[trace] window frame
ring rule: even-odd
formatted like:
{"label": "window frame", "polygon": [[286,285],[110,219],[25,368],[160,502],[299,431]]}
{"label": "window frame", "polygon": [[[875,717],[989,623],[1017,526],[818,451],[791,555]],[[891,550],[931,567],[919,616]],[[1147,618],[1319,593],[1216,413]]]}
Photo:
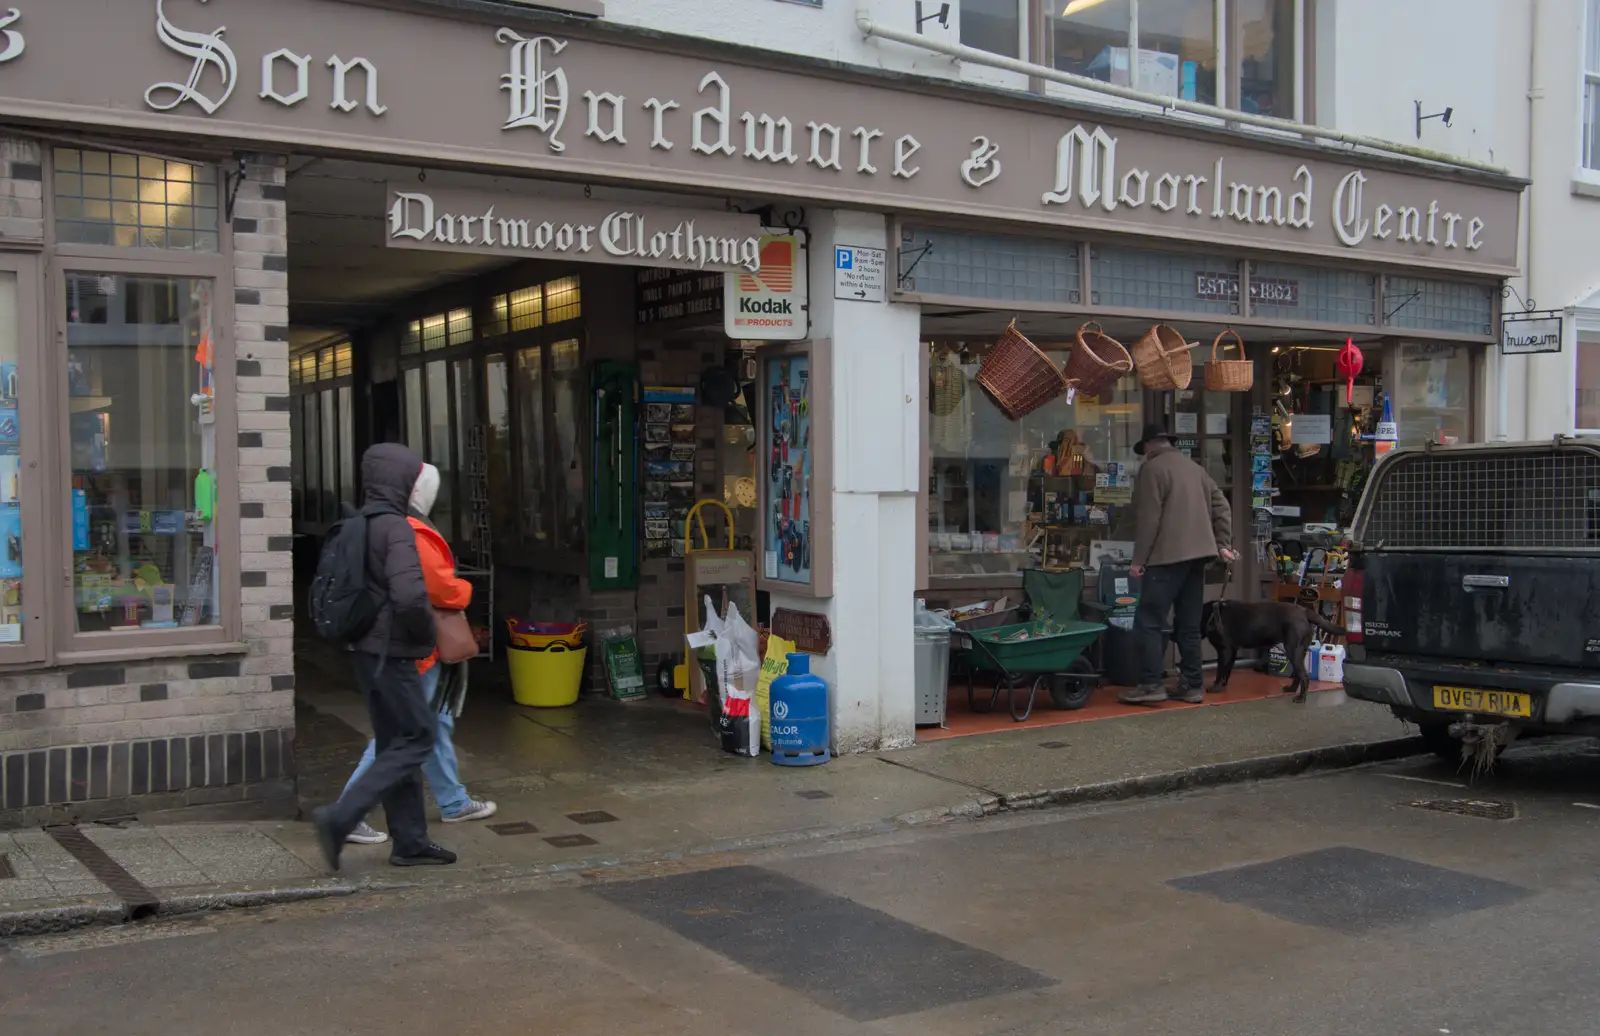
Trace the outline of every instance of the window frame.
{"label": "window frame", "polygon": [[[1216,107],[1237,111],[1242,89],[1242,26],[1238,0],[1214,0],[1216,66],[1218,70]],[[1293,95],[1290,114],[1283,117],[1305,124],[1313,124],[1315,116],[1315,20],[1317,0],[1295,0],[1293,38],[1290,45],[1294,56]],[[1050,68],[1054,67],[1054,33],[1051,26],[1052,0],[1027,0],[1027,12],[1021,23],[1024,49],[1029,61]],[[1130,0],[1128,46],[1131,58],[1138,53],[1139,0]],[[1137,81],[1137,60],[1130,60],[1134,89],[1144,89]],[[1042,81],[1034,79],[1036,92],[1042,92]],[[1600,184],[1600,170],[1596,170],[1595,182]]]}
{"label": "window frame", "polygon": [[1580,353],[1585,335],[1591,337],[1596,345],[1600,347],[1600,310],[1579,308],[1571,312],[1570,318],[1565,323],[1571,327],[1563,330],[1564,337],[1569,336],[1572,344],[1570,366],[1573,391],[1568,402],[1571,407],[1569,424],[1575,436],[1600,437],[1600,428],[1584,428],[1578,424],[1579,409],[1577,395],[1584,388],[1580,378]]}
{"label": "window frame", "polygon": [[[336,492],[335,513],[331,516],[323,514],[321,509],[323,437],[326,432],[320,420],[323,393],[332,395],[336,434],[343,430],[347,417],[340,391],[349,390],[351,438],[339,437],[336,466],[333,475],[335,486],[340,489],[341,466],[348,457],[352,473],[351,502],[359,488],[359,458],[354,456],[354,347],[351,337],[342,335],[329,338],[290,354],[290,413],[301,412],[299,431],[292,439],[292,485],[299,479],[300,495],[294,506],[296,532],[320,537],[339,517],[338,503],[344,499],[342,492]],[[295,364],[305,355],[319,356],[325,350],[334,350],[334,377],[296,381],[294,374]],[[313,487],[307,478],[310,439],[302,413],[308,397],[314,400],[319,412],[317,437],[318,485]],[[342,348],[351,351],[351,372],[344,375],[337,374],[337,351]],[[318,495],[317,516],[309,516],[308,499],[313,492]]]}
{"label": "window frame", "polygon": [[[517,358],[523,349],[540,348],[543,457],[538,459],[552,475],[547,481],[543,507],[548,529],[559,529],[568,494],[563,480],[552,476],[558,470],[553,347],[557,342],[578,341],[580,370],[586,375],[579,406],[587,414],[587,369],[590,350],[584,301],[591,285],[578,268],[535,271],[512,269],[480,284],[470,299],[443,295],[426,298],[400,316],[396,332],[403,337],[409,322],[465,308],[472,312],[472,338],[463,344],[399,354],[396,373],[400,399],[400,426],[404,435],[413,407],[420,405],[424,443],[418,454],[426,457],[432,454],[432,419],[428,399],[426,369],[430,362],[445,361],[451,458],[465,458],[465,444],[456,442],[459,393],[457,363],[466,362],[472,366],[474,404],[481,418],[487,412],[487,365],[492,357],[501,356],[506,363],[508,420],[512,431],[509,452],[512,478],[507,503],[514,509],[516,534],[508,542],[491,520],[492,547],[497,557],[515,557],[521,566],[577,576],[588,572],[587,541],[571,546],[540,543],[523,533],[522,517],[525,500],[519,474],[524,459],[523,410],[517,383]],[[547,298],[541,294],[541,317],[537,326],[488,334],[495,318],[493,303],[497,297],[536,286],[543,288],[567,277],[577,278],[579,316],[553,323],[547,320]],[[452,470],[451,544],[463,556],[473,556],[463,535],[470,522],[467,470]],[[408,370],[422,370],[420,399],[413,399],[405,383]],[[577,503],[583,526],[587,521],[587,497],[580,491]],[[587,439],[579,434],[579,464],[585,464],[588,451]]]}
{"label": "window frame", "polygon": [[20,643],[0,645],[0,669],[42,663],[51,656],[54,624],[51,620],[52,580],[51,523],[46,521],[45,500],[51,496],[51,436],[38,434],[46,429],[49,374],[43,331],[47,314],[44,287],[43,256],[21,252],[0,252],[0,272],[14,273],[17,279],[18,367],[21,383],[38,385],[42,391],[18,391],[18,419],[22,432],[19,447],[19,490],[21,497],[23,584],[23,639]]}
{"label": "window frame", "polygon": [[[184,654],[192,649],[239,644],[241,548],[232,232],[220,229],[218,253],[191,253],[162,250],[54,243],[52,190],[45,191],[51,248],[47,279],[51,348],[45,350],[49,382],[40,382],[56,412],[57,444],[44,479],[49,497],[70,508],[70,424],[65,367],[67,345],[66,278],[69,273],[93,273],[211,280],[213,287],[213,373],[215,384],[217,475],[214,577],[219,580],[217,624],[173,629],[78,632],[77,628],[70,524],[48,523],[49,556],[60,560],[65,578],[49,606],[59,628],[52,651],[56,663],[117,659],[149,652],[159,656]],[[53,183],[53,152],[47,154],[48,183]],[[209,166],[221,189],[220,166]]]}
{"label": "window frame", "polygon": [[[1580,13],[1580,57],[1577,80],[1576,131],[1576,153],[1573,176],[1576,182],[1600,188],[1600,164],[1593,166],[1587,164],[1586,144],[1589,122],[1587,117],[1589,92],[1592,87],[1597,91],[1596,103],[1600,106],[1600,67],[1592,70],[1588,67],[1588,36],[1596,27],[1596,21],[1600,19],[1600,0],[1585,0]],[[1595,141],[1595,149],[1600,155],[1600,141]]]}

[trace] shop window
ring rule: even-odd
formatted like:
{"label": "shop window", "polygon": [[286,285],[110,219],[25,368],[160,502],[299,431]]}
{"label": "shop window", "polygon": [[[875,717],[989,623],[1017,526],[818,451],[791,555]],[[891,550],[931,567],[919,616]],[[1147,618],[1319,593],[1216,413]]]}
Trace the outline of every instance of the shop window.
{"label": "shop window", "polygon": [[1046,7],[1049,24],[1048,42],[1051,49],[1051,63],[1056,69],[1118,85],[1130,85],[1129,65],[1132,0],[1073,0],[1060,9],[1053,4]]}
{"label": "shop window", "polygon": [[1093,305],[1224,315],[1239,315],[1239,262],[1195,254],[1165,253],[1096,246],[1091,251],[1091,300]]}
{"label": "shop window", "polygon": [[[1049,62],[1057,69],[1101,81],[1201,103],[1217,103],[1216,0],[1141,0],[1137,22],[1133,18],[1133,0],[1072,0],[1063,7],[1047,3]],[[1136,69],[1132,55],[1138,54]]]}
{"label": "shop window", "polygon": [[581,549],[586,541],[584,526],[584,475],[581,450],[581,429],[587,426],[582,418],[585,387],[578,340],[555,342],[550,346],[553,419],[556,449],[554,459],[560,493],[560,520],[557,526],[557,547]]}
{"label": "shop window", "polygon": [[448,367],[445,361],[438,360],[427,364],[425,369],[428,445],[423,455],[425,460],[435,466],[440,471],[440,488],[432,514],[432,522],[447,541],[453,540],[455,532],[453,519],[454,495],[453,489],[454,469],[451,433]]}
{"label": "shop window", "polygon": [[291,481],[297,487],[295,515],[297,521],[315,528],[338,519],[341,502],[355,502],[354,451],[352,400],[353,351],[349,342],[341,342],[299,352],[290,359],[292,401],[291,408]]}
{"label": "shop window", "polygon": [[1012,58],[1021,57],[1022,23],[1023,4],[1016,0],[962,0],[960,7],[960,40],[963,45]]}
{"label": "shop window", "polygon": [[212,253],[219,251],[219,193],[215,168],[151,157],[58,147],[54,152],[54,225],[58,240],[65,243]]}
{"label": "shop window", "polygon": [[1600,433],[1600,333],[1589,331],[1580,331],[1578,336],[1574,426],[1577,430],[1590,434]]}
{"label": "shop window", "polygon": [[487,465],[487,483],[492,533],[496,540],[512,540],[516,534],[515,495],[512,468],[513,447],[507,359],[503,354],[488,357],[485,366],[485,413]]}
{"label": "shop window", "polygon": [[542,325],[544,318],[544,285],[537,285],[493,297],[490,301],[490,319],[485,330],[486,337],[533,329]]}
{"label": "shop window", "polygon": [[578,276],[571,276],[549,282],[544,287],[545,319],[550,325],[580,318],[582,314],[580,285]]}
{"label": "shop window", "polygon": [[1377,277],[1366,272],[1307,267],[1292,264],[1261,262],[1250,265],[1250,315],[1296,322],[1316,322],[1346,325],[1374,325],[1377,321]]}
{"label": "shop window", "polygon": [[213,402],[213,282],[194,278],[70,272],[65,277],[66,383],[69,400],[68,464],[73,550],[73,608],[79,633],[219,624],[220,612],[216,527],[217,459]]}
{"label": "shop window", "polygon": [[1239,99],[1235,107],[1244,112],[1286,119],[1295,118],[1296,67],[1295,36],[1296,0],[1236,0],[1240,22],[1237,36],[1240,48],[1239,67]]}
{"label": "shop window", "polygon": [[1398,367],[1391,391],[1394,415],[1401,447],[1429,443],[1452,444],[1472,441],[1471,406],[1473,387],[1472,347],[1462,344],[1430,342],[1404,342],[1398,346]]}
{"label": "shop window", "polygon": [[476,539],[475,512],[476,505],[471,488],[474,466],[471,450],[472,432],[478,422],[477,388],[473,360],[468,358],[457,361],[454,366],[455,409],[454,424],[454,467],[461,481],[456,497],[461,501],[461,513],[459,517],[459,539],[464,544],[471,544]]}
{"label": "shop window", "polygon": [[[938,578],[994,576],[1040,566],[1047,529],[1066,541],[1070,560],[1092,565],[1091,542],[1132,540],[1131,501],[1135,456],[1132,451],[1143,424],[1142,392],[1135,377],[1124,378],[1098,397],[1081,397],[1072,405],[1062,397],[1016,421],[1009,420],[975,380],[988,343],[935,343],[930,347],[929,430],[929,575]],[[1059,364],[1067,358],[1065,346],[1040,345]]]}
{"label": "shop window", "polygon": [[404,373],[404,386],[405,392],[402,404],[405,424],[405,444],[420,456],[425,452],[426,447],[422,387],[422,368],[409,368]]}
{"label": "shop window", "polygon": [[542,546],[551,543],[549,509],[550,492],[546,442],[546,410],[544,401],[542,347],[532,347],[517,352],[516,396],[521,437],[519,453],[522,515],[521,528],[523,535]]}
{"label": "shop window", "polygon": [[904,230],[901,251],[905,290],[925,294],[1007,301],[1030,301],[1075,304],[1081,303],[1080,248],[1075,242],[1057,241],[918,228]]}
{"label": "shop window", "polygon": [[1143,0],[1140,4],[1137,45],[1140,58],[1138,69],[1138,89],[1200,103],[1218,103],[1217,74],[1216,0]]}
{"label": "shop window", "polygon": [[22,363],[21,320],[22,312],[19,306],[18,274],[14,271],[0,272],[0,525],[5,540],[0,545],[0,644],[16,644],[25,640],[24,617],[23,496],[22,431],[19,412]]}
{"label": "shop window", "polygon": [[1583,113],[1580,161],[1584,171],[1600,175],[1600,0],[1587,0],[1585,23],[1585,46],[1583,88]]}
{"label": "shop window", "polygon": [[1387,325],[1399,328],[1485,335],[1492,334],[1495,290],[1487,285],[1437,281],[1412,277],[1388,276],[1384,283],[1384,309]]}

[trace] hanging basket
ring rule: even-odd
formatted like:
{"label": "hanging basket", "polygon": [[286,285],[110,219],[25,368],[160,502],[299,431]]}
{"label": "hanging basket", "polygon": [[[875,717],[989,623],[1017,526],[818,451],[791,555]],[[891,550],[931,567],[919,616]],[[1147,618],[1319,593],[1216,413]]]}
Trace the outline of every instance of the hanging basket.
{"label": "hanging basket", "polygon": [[1166,324],[1156,324],[1131,346],[1130,352],[1143,387],[1155,391],[1184,390],[1190,385],[1193,373],[1192,361],[1189,354],[1199,343],[1187,343],[1178,331]]}
{"label": "hanging basket", "polygon": [[[1254,363],[1246,357],[1242,340],[1233,330],[1224,330],[1214,339],[1212,359],[1204,365],[1204,379],[1207,390],[1222,392],[1248,392],[1253,384]],[[1224,349],[1236,347],[1240,354],[1240,359],[1218,359],[1219,346]],[[1232,341],[1224,346],[1224,339],[1231,337]]]}
{"label": "hanging basket", "polygon": [[1010,418],[1016,420],[1066,392],[1072,383],[1048,356],[1017,330],[1014,319],[985,358],[977,378],[980,385],[987,390]]}
{"label": "hanging basket", "polygon": [[1066,377],[1077,382],[1081,393],[1092,396],[1097,395],[1122,375],[1134,370],[1133,361],[1122,344],[1102,332],[1098,323],[1089,322],[1081,326],[1076,333],[1076,345],[1072,350],[1064,371]]}

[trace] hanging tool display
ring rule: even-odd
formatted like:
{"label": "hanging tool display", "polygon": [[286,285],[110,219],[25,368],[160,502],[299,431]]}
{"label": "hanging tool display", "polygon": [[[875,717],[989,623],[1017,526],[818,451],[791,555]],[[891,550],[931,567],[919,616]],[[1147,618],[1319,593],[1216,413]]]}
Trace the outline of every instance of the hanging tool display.
{"label": "hanging tool display", "polygon": [[628,589],[637,587],[640,567],[639,514],[639,368],[633,364],[599,360],[591,370],[592,441],[590,445],[591,468],[588,535],[590,584],[597,589]]}

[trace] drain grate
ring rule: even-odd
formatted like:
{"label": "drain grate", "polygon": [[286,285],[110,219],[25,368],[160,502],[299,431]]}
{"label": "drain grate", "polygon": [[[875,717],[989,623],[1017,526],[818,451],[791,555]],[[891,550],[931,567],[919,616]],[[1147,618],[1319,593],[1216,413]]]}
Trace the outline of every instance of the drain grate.
{"label": "drain grate", "polygon": [[17,876],[15,870],[10,862],[8,854],[0,853],[0,880],[13,879]]}
{"label": "drain grate", "polygon": [[1488,800],[1440,799],[1438,800],[1419,800],[1408,803],[1411,807],[1460,816],[1482,819],[1506,821],[1516,819],[1517,809],[1514,803]]}
{"label": "drain grate", "polygon": [[46,828],[46,833],[122,901],[128,919],[137,920],[152,916],[158,911],[160,903],[154,894],[120,865],[102,848],[90,839],[77,826],[55,826]]}
{"label": "drain grate", "polygon": [[586,835],[577,834],[550,837],[543,839],[550,845],[557,848],[574,848],[599,844],[598,841]]}
{"label": "drain grate", "polygon": [[819,800],[830,799],[834,796],[832,794],[822,790],[813,789],[795,792],[796,796],[808,800]]}
{"label": "drain grate", "polygon": [[1038,747],[1049,750],[1061,749],[1066,747],[1066,743],[1058,741],[1048,741],[1039,743]]}
{"label": "drain grate", "polygon": [[526,821],[517,821],[488,825],[489,830],[500,836],[517,836],[537,833],[537,828],[533,823]]}
{"label": "drain grate", "polygon": [[592,810],[567,814],[567,819],[579,825],[591,825],[615,822],[619,819],[608,812],[601,810]]}

